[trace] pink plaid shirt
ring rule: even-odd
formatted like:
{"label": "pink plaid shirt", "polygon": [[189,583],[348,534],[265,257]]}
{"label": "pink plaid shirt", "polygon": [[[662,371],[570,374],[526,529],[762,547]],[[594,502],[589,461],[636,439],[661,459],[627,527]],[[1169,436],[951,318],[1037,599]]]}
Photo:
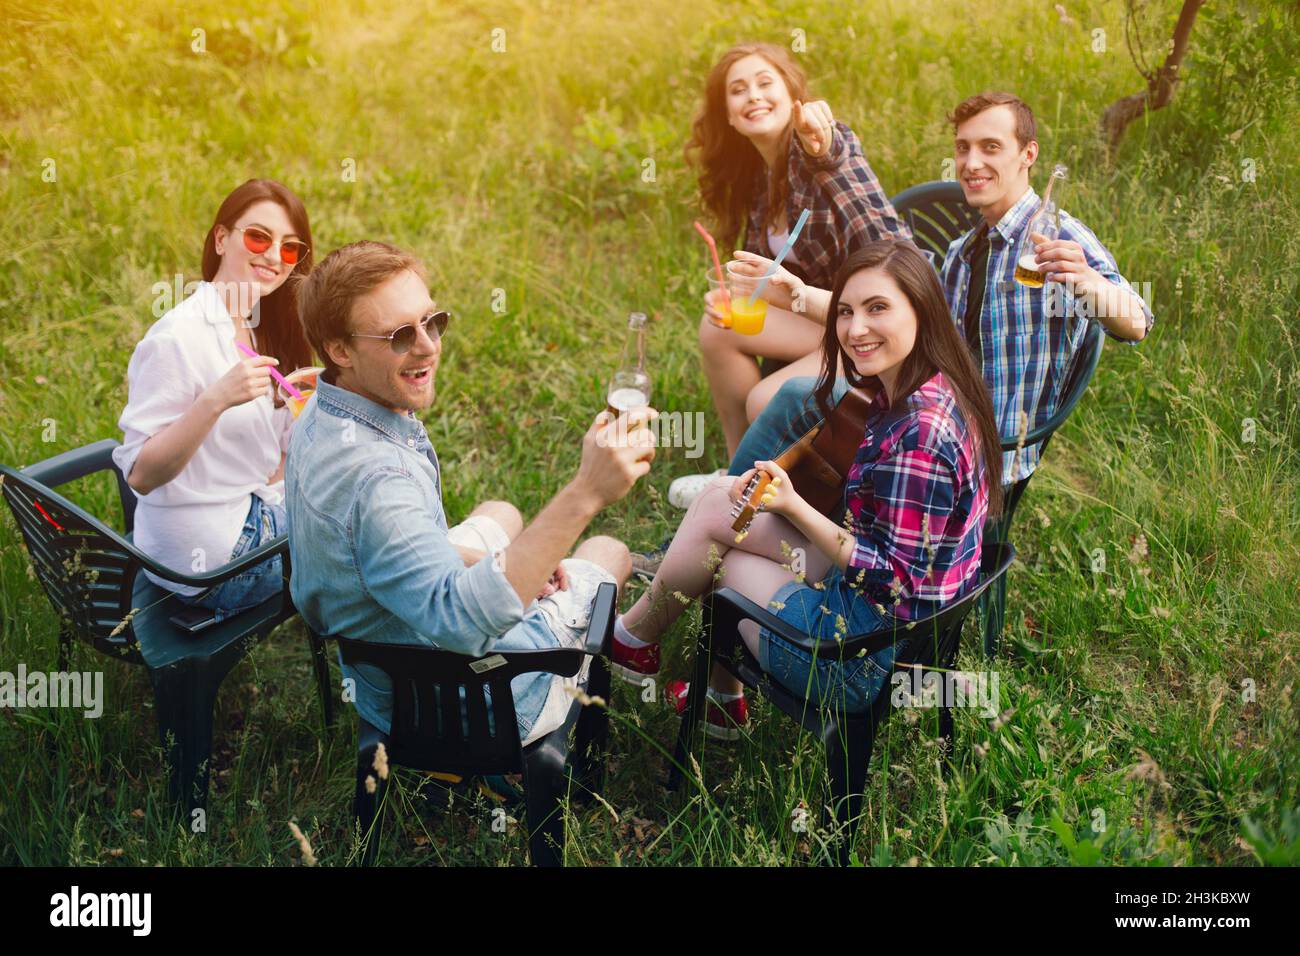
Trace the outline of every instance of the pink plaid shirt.
{"label": "pink plaid shirt", "polygon": [[846,520],[857,539],[844,578],[849,585],[859,587],[888,613],[902,620],[920,619],[974,587],[979,572],[983,525],[988,503],[987,484],[976,443],[941,372],[934,374],[897,408],[891,407],[883,389],[872,404],[866,434],[848,474],[845,487]]}

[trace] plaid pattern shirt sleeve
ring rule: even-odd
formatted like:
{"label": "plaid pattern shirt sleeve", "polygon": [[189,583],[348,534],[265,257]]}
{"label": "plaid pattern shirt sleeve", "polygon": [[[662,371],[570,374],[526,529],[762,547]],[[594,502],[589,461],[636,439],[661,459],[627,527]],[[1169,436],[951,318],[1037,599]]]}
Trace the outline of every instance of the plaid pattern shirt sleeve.
{"label": "plaid pattern shirt sleeve", "polygon": [[[1061,238],[1077,242],[1083,250],[1087,263],[1109,282],[1135,294],[1141,304],[1144,335],[1150,332],[1155,320],[1149,305],[1120,272],[1113,256],[1086,225],[1063,211],[1061,217],[1062,225]],[[1082,322],[1087,320],[1094,310],[1090,302],[1059,283],[1053,283],[1060,288],[1064,314]],[[1139,344],[1140,339],[1125,339],[1115,334],[1103,324],[1103,331],[1113,339],[1134,346]]]}
{"label": "plaid pattern shirt sleeve", "polygon": [[[845,123],[837,121],[831,147],[823,157],[810,157],[792,135],[788,158],[787,221],[792,226],[803,209],[811,210],[810,217],[792,252],[804,280],[816,287],[829,289],[840,264],[852,252],[870,240],[890,238],[911,239],[910,230],[898,216],[862,152],[858,138]],[[751,211],[746,236],[745,250],[771,258],[763,227],[766,218],[767,192],[764,184]]]}
{"label": "plaid pattern shirt sleeve", "polygon": [[977,466],[972,437],[961,421],[951,393],[938,375],[910,398],[903,414],[887,416],[868,436],[848,477],[848,518],[857,539],[845,573],[845,581],[874,595],[885,611],[907,620],[925,615],[928,604],[942,604],[959,596],[978,570],[987,495]]}

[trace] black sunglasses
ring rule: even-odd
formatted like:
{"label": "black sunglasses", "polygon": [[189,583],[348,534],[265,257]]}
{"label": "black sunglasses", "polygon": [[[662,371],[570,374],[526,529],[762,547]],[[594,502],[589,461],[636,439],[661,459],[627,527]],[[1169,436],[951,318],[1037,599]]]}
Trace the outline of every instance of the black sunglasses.
{"label": "black sunglasses", "polygon": [[[436,343],[445,333],[451,318],[451,312],[444,310],[440,310],[428,314],[416,324],[404,325],[386,335],[351,333],[349,337],[357,337],[388,340],[394,353],[401,355],[409,352],[415,343],[417,334],[417,327],[421,329]],[[434,328],[430,329],[431,322]]]}

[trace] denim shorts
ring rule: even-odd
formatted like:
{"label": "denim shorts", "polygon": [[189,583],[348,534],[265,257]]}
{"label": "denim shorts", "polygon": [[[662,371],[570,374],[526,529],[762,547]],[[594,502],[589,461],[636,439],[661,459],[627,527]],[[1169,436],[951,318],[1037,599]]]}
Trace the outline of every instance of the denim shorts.
{"label": "denim shorts", "polygon": [[[732,459],[728,474],[737,476],[752,468],[755,460],[774,459],[822,419],[812,394],[817,381],[817,377],[794,377],[785,382],[747,429]],[[830,400],[833,406],[850,390],[846,378],[839,377],[835,380]]]}
{"label": "denim shorts", "polygon": [[[760,631],[759,664],[774,680],[793,693],[852,714],[867,712],[889,678],[898,648],[892,645],[873,654],[852,658],[842,663],[837,659],[820,658],[815,661],[813,654],[762,627]],[[880,611],[869,597],[849,586],[838,569],[832,569],[819,588],[795,580],[783,585],[772,598],[772,609],[777,617],[817,640],[830,640],[858,635],[894,625],[896,619]]]}
{"label": "denim shorts", "polygon": [[[194,606],[212,609],[218,622],[253,608],[278,593],[283,588],[281,556],[276,555],[225,581],[197,599],[181,597]],[[287,531],[287,514],[283,505],[272,505],[255,495],[250,495],[251,502],[243,528],[229,559],[233,561]]]}

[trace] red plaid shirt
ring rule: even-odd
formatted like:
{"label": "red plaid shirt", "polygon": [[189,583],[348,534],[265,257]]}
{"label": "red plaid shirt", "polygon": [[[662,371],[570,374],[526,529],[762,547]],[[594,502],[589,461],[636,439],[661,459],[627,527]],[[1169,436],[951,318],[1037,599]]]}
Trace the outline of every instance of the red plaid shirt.
{"label": "red plaid shirt", "polygon": [[[786,223],[792,228],[803,208],[812,212],[790,255],[798,260],[791,268],[813,287],[831,289],[836,271],[847,256],[870,240],[881,239],[911,239],[910,230],[898,216],[864,156],[859,139],[845,123],[837,121],[831,149],[823,156],[813,157],[804,152],[795,135],[791,137],[787,169],[788,180]],[[751,207],[744,250],[773,259],[763,224],[767,214],[768,170],[755,182],[756,201]]]}
{"label": "red plaid shirt", "polygon": [[887,613],[905,621],[921,618],[961,595],[976,584],[988,497],[984,469],[980,466],[975,437],[967,427],[953,392],[938,372],[895,410],[881,388],[872,404],[865,436],[847,476],[845,491],[846,519],[857,540],[844,575],[845,583],[860,588]]}

